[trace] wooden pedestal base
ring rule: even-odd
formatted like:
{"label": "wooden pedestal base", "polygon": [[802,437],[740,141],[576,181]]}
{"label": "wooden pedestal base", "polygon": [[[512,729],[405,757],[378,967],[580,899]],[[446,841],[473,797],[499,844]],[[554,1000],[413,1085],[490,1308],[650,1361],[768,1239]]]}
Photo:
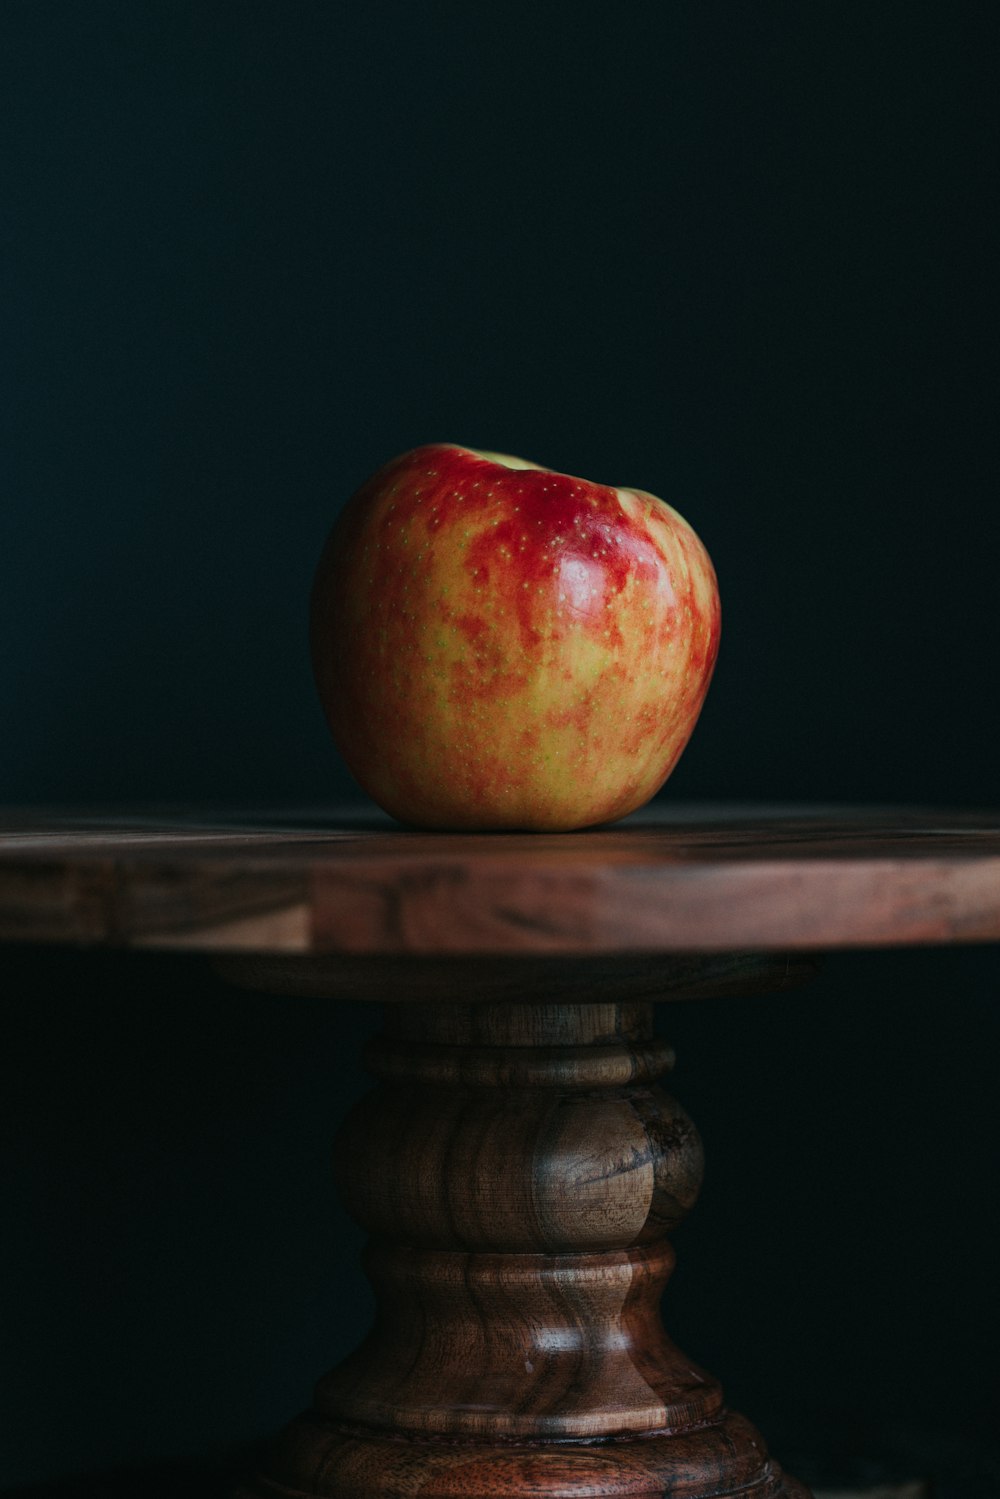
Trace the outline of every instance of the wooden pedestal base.
{"label": "wooden pedestal base", "polygon": [[672,1345],[659,1320],[659,1299],[675,1258],[666,1236],[693,1205],[702,1176],[702,1147],[693,1124],[656,1081],[672,1065],[671,1049],[653,1037],[649,1003],[394,1004],[367,1061],[379,1084],[346,1121],[337,1143],[337,1178],[349,1208],[372,1236],[365,1263],[379,1302],[375,1326],[361,1347],[318,1385],[314,1408],[283,1433],[259,1477],[238,1492],[248,1499],[631,1499],[809,1498],[804,1486],[780,1473],[750,1423],[725,1409],[720,1386]]}
{"label": "wooden pedestal base", "polygon": [[236,1499],[297,1499],[304,1494],[353,1499],[371,1496],[387,1499],[576,1499],[706,1499],[729,1495],[736,1499],[809,1499],[809,1491],[768,1459],[761,1437],[742,1416],[726,1412],[710,1427],[697,1431],[624,1441],[606,1440],[585,1444],[536,1441],[507,1446],[450,1443],[445,1440],[424,1444],[338,1428],[312,1415],[303,1416],[289,1428],[269,1475],[237,1493]]}

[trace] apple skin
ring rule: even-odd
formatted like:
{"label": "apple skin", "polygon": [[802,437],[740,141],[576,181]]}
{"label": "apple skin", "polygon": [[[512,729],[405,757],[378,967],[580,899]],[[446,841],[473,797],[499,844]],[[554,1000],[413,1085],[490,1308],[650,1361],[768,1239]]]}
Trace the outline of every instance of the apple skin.
{"label": "apple skin", "polygon": [[355,779],[382,808],[404,823],[433,830],[567,830],[613,821],[643,805],[668,778],[689,738],[707,692],[718,650],[720,614],[717,580],[708,554],[688,523],[666,503],[641,491],[600,486],[509,457],[434,443],[411,451],[386,464],[350,499],[333,527],[317,569],[311,601],[310,638],[315,681],[335,741]]}

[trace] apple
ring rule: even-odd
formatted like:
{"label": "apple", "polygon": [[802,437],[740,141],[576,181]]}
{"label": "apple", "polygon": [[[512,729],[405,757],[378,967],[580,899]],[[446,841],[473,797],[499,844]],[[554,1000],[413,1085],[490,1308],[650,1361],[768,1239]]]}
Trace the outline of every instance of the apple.
{"label": "apple", "polygon": [[568,830],[612,821],[643,805],[668,778],[692,732],[710,682],[718,647],[721,614],[715,573],[706,550],[688,523],[666,503],[646,492],[588,482],[510,456],[434,443],[410,451],[385,465],[351,498],[335,523],[318,566],[311,601],[311,652],[318,690],[333,736],[353,776],[381,807],[404,823],[430,829]]}

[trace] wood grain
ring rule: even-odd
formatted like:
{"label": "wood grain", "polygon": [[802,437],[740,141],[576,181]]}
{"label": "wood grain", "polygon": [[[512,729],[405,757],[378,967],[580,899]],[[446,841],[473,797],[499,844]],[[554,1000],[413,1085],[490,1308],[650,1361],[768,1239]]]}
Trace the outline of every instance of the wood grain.
{"label": "wood grain", "polygon": [[367,1061],[379,1084],[350,1114],[336,1142],[336,1173],[346,1205],[371,1236],[365,1264],[378,1300],[375,1325],[361,1347],[317,1385],[314,1408],[291,1425],[243,1496],[324,1499],[490,1499],[608,1499],[618,1495],[805,1499],[806,1490],[783,1475],[748,1422],[725,1409],[720,1384],[673,1345],[660,1322],[659,1301],[675,1261],[668,1235],[695,1203],[702,1176],[702,1142],[682,1107],[658,1085],[674,1054],[653,1036],[651,1005],[639,1004],[501,1004],[390,1006],[384,1035],[371,1046]]}
{"label": "wood grain", "polygon": [[371,957],[588,956],[621,954],[759,952],[1000,940],[1000,814],[909,810],[781,810],[653,807],[612,828],[563,835],[460,835],[411,832],[365,812],[7,812],[0,821],[0,941],[59,942],[250,954]]}

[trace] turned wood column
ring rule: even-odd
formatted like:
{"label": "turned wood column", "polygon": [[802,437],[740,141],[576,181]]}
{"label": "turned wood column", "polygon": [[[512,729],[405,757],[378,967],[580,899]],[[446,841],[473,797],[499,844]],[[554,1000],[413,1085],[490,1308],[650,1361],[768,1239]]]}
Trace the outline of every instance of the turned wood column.
{"label": "turned wood column", "polygon": [[659,1301],[675,1260],[667,1235],[694,1204],[702,1176],[702,1147],[695,1126],[659,1082],[672,1066],[672,1050],[653,1036],[651,1005],[627,1002],[602,1004],[401,1004],[388,1006],[385,1031],[367,1053],[377,1086],[349,1115],[336,1142],[336,1175],[348,1208],[371,1235],[365,1263],[377,1297],[376,1325],[359,1349],[318,1383],[313,1410],[293,1423],[276,1444],[261,1476],[243,1495],[356,1499],[605,1496],[721,1496],[801,1499],[807,1491],[771,1463],[760,1435],[741,1417],[726,1410],[719,1384],[673,1345],[660,1322]]}

